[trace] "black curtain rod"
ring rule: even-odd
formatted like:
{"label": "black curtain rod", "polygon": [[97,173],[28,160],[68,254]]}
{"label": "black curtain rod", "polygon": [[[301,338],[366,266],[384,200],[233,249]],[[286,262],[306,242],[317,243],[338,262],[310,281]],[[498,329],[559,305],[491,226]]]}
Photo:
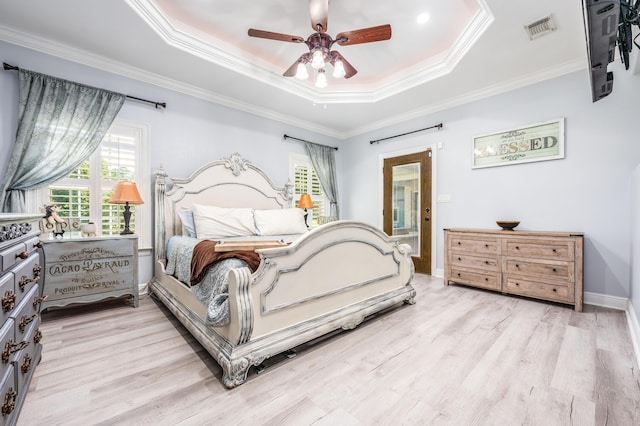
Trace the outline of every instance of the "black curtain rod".
{"label": "black curtain rod", "polygon": [[[128,95],[124,95],[126,96],[126,98],[142,102],[148,103],[154,105],[157,110],[160,107],[166,108],[166,102],[156,102],[137,97],[132,96]],[[3,66],[4,70],[15,70],[15,71],[19,70],[19,67],[8,64],[4,62],[3,61]]]}
{"label": "black curtain rod", "polygon": [[310,143],[316,145],[325,146],[331,148],[335,150],[338,150],[338,147],[336,147],[320,144],[312,142],[294,137],[284,134],[284,138],[287,139],[291,139],[299,141],[304,142]]}
{"label": "black curtain rod", "polygon": [[436,128],[439,130],[443,128],[443,123],[440,123],[435,125],[417,130],[404,133],[384,138],[376,140],[372,140],[371,139],[370,144],[378,143],[382,141],[411,134],[422,131],[431,129]]}

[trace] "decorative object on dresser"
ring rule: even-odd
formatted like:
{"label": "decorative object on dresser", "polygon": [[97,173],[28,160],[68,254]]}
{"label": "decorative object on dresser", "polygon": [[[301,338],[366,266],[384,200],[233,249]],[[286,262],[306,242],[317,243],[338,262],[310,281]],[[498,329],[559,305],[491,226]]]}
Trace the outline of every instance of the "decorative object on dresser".
{"label": "decorative object on dresser", "polygon": [[454,282],[496,291],[573,305],[576,311],[581,312],[583,305],[583,233],[514,231],[459,229],[444,229],[445,256],[444,261],[444,285]]}
{"label": "decorative object on dresser", "polygon": [[[403,303],[414,304],[416,292],[410,284],[414,272],[409,245],[400,243],[369,224],[353,221],[335,221],[307,231],[300,209],[293,208],[293,186],[276,187],[264,172],[237,154],[202,166],[186,179],[172,178],[173,185],[167,192],[165,180],[167,174],[161,169],[156,172],[155,195],[156,260],[153,279],[148,290],[161,301],[217,361],[222,368],[222,383],[229,388],[245,383],[250,366],[260,367],[265,360],[335,330],[354,328],[372,314]],[[206,238],[224,241],[220,246],[256,244],[258,240],[268,240],[274,247],[256,249],[251,259],[230,258],[211,264],[200,248],[207,243]],[[207,266],[190,272],[193,263]],[[256,269],[251,268],[256,255],[258,260]]]}
{"label": "decorative object on dresser", "polygon": [[143,201],[134,182],[121,181],[116,184],[113,194],[108,202],[111,204],[125,204],[124,212],[123,213],[125,224],[124,230],[119,234],[122,235],[133,234],[129,227],[131,215],[130,209],[130,205],[136,205],[143,204]]}
{"label": "decorative object on dresser", "polygon": [[512,230],[519,225],[520,221],[504,220],[500,220],[496,222],[498,226],[499,226],[504,230]]}
{"label": "decorative object on dresser", "polygon": [[43,310],[52,307],[62,307],[77,303],[87,303],[114,297],[131,296],[134,306],[138,307],[138,241],[136,235],[89,237],[83,237],[79,234],[72,233],[61,239],[42,239],[45,256],[45,278],[44,295],[48,297],[42,305]]}
{"label": "decorative object on dresser", "polygon": [[16,423],[35,369],[40,360],[42,349],[41,339],[42,335],[39,329],[43,282],[42,265],[42,257],[39,251],[39,223],[42,218],[41,214],[28,215],[2,213],[0,217],[0,289],[2,322],[0,326],[0,349],[1,353],[0,374],[0,402],[1,406],[0,425],[12,425]]}

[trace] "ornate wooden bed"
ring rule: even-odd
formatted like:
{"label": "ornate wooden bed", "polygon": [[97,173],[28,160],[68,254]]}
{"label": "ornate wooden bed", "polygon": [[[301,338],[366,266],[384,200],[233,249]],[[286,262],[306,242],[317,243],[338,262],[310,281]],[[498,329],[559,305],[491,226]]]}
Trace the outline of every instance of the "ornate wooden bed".
{"label": "ornate wooden bed", "polygon": [[293,200],[291,184],[277,188],[266,174],[236,153],[226,158],[207,164],[185,179],[172,178],[173,188],[166,190],[166,173],[161,169],[156,172],[155,195],[155,248],[156,258],[153,279],[149,286],[150,293],[158,297],[217,361],[223,370],[223,384],[231,388],[243,383],[251,366],[260,364],[268,358],[337,329],[353,329],[367,316],[401,303],[415,304],[415,291],[410,284],[414,270],[408,245],[398,243],[376,228],[357,221],[336,221],[312,229],[288,246],[257,250],[261,257],[260,265],[253,274],[249,268],[231,270],[228,280],[230,324],[222,327],[212,327],[205,322],[206,306],[193,296],[188,286],[166,273],[167,244],[170,238],[182,232],[182,224],[177,212],[196,203],[228,207],[249,207],[257,209],[290,208]]}

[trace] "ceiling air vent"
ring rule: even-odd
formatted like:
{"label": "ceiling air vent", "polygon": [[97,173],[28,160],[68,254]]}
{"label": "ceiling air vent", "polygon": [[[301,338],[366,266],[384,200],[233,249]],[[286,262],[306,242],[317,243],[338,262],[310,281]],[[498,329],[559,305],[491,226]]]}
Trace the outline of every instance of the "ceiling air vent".
{"label": "ceiling air vent", "polygon": [[524,27],[527,32],[531,41],[543,36],[555,30],[556,28],[555,24],[552,19],[552,14],[546,17],[536,21]]}

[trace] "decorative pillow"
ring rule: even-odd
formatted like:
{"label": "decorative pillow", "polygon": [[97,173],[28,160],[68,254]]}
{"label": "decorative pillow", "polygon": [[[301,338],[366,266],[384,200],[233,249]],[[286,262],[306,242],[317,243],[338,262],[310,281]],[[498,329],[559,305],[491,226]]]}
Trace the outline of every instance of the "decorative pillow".
{"label": "decorative pillow", "polygon": [[254,210],[255,223],[258,235],[272,235],[301,234],[308,230],[304,220],[304,213],[301,209],[295,208],[287,209]]}
{"label": "decorative pillow", "polygon": [[194,238],[197,236],[196,231],[193,213],[193,211],[189,209],[182,209],[178,211],[178,215],[181,220],[183,228],[183,235]]}
{"label": "decorative pillow", "polygon": [[197,204],[194,203],[192,207],[197,237],[201,239],[214,239],[226,237],[255,235],[255,228],[253,216],[253,209],[249,208],[224,208]]}

